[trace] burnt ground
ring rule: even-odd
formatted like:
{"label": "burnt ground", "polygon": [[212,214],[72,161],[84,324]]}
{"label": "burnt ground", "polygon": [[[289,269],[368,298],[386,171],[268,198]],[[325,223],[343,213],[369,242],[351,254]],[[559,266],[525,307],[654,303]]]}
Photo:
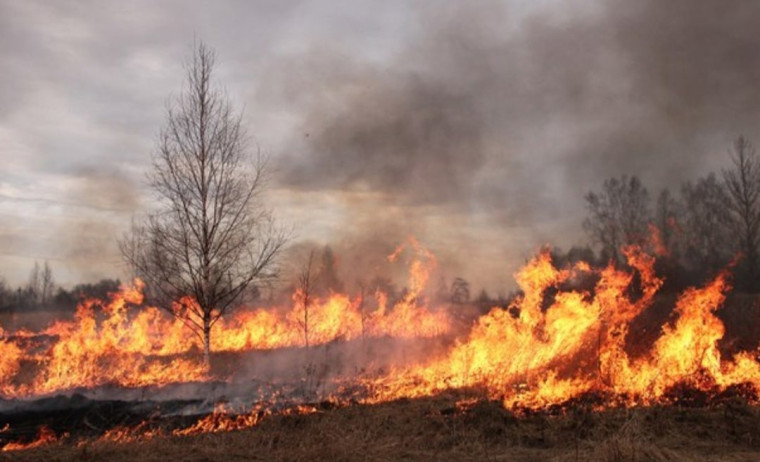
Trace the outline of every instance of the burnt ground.
{"label": "burnt ground", "polygon": [[376,405],[354,405],[337,408],[322,407],[315,414],[274,416],[264,420],[256,427],[240,431],[179,437],[156,437],[150,440],[125,443],[91,442],[76,444],[72,441],[24,451],[0,453],[0,460],[17,461],[217,461],[253,460],[272,461],[328,460],[333,461],[452,460],[535,461],[760,461],[760,408],[748,405],[740,399],[726,400],[704,407],[669,406],[595,411],[581,403],[559,410],[526,414],[505,410],[497,401],[471,401],[472,395],[448,393],[437,397],[414,400],[402,400]]}
{"label": "burnt ground", "polygon": [[[265,351],[219,352],[213,355],[211,380],[203,382],[173,383],[164,385],[129,388],[111,384],[67,390],[52,395],[14,398],[0,398],[0,449],[11,443],[27,443],[36,439],[42,429],[58,436],[68,433],[70,441],[95,439],[113,429],[141,425],[141,430],[169,432],[193,426],[220,405],[228,412],[246,412],[255,407],[276,413],[303,403],[310,403],[321,409],[331,404],[318,402],[343,389],[348,382],[345,378],[361,376],[371,370],[378,374],[391,367],[413,363],[421,358],[445,351],[452,340],[447,338],[404,340],[388,338],[378,338],[365,341],[337,341],[307,349],[296,347]],[[31,376],[36,364],[32,361],[25,361],[21,367]],[[364,397],[361,391],[348,386],[344,400],[351,400],[353,391]],[[39,342],[39,337],[25,340]]]}

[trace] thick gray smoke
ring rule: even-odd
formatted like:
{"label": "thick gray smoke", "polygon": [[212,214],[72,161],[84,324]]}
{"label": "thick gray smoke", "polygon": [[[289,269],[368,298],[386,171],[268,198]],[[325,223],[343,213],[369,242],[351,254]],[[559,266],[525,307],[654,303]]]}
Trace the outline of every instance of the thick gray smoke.
{"label": "thick gray smoke", "polygon": [[115,236],[119,236],[128,223],[129,217],[140,209],[140,197],[135,182],[130,178],[118,171],[106,169],[82,169],[77,172],[65,200],[67,204],[76,204],[72,209],[78,213],[69,215],[66,220],[61,222],[56,232],[67,262],[68,270],[77,273],[79,280],[95,280],[108,272],[111,267],[120,264],[120,256]]}
{"label": "thick gray smoke", "polygon": [[[432,207],[452,217],[454,227],[474,222],[472,217],[482,213],[498,227],[521,226],[539,240],[563,243],[580,242],[584,192],[598,187],[605,178],[625,173],[640,175],[653,192],[666,185],[677,189],[681,182],[725,165],[727,147],[739,132],[755,138],[760,121],[760,93],[755,89],[760,78],[760,3],[748,1],[613,1],[602,2],[573,12],[545,8],[516,23],[505,4],[486,2],[442,5],[438,2],[415,10],[420,25],[381,63],[331,43],[316,45],[304,55],[290,56],[263,86],[277,104],[291,105],[293,112],[301,115],[302,137],[290,146],[283,158],[281,182],[288,188],[305,191],[343,190],[347,195],[370,191],[405,209],[404,218],[392,224],[399,233],[431,231],[420,223],[420,207]],[[367,215],[362,209],[378,207],[378,201],[347,201],[350,217]],[[372,220],[365,220],[365,230],[389,227],[380,211]]]}
{"label": "thick gray smoke", "polygon": [[[558,0],[451,2],[325,2],[315,1],[181,5],[189,13],[177,19],[178,4],[147,2],[132,8],[81,6],[50,7],[26,2],[4,3],[2,52],[6,81],[0,96],[5,109],[0,118],[8,135],[6,170],[33,177],[29,170],[69,177],[68,170],[107,161],[116,170],[134,166],[133,184],[140,181],[139,169],[147,168],[154,138],[164,120],[162,101],[181,84],[180,63],[194,34],[219,50],[219,83],[230,85],[230,95],[255,122],[248,127],[278,162],[277,191],[302,195],[300,204],[279,202],[277,210],[303,216],[301,205],[326,208],[318,237],[305,230],[301,237],[333,243],[339,256],[342,247],[366,250],[367,235],[378,235],[390,249],[411,233],[452,260],[478,260],[481,267],[486,249],[495,248],[489,259],[517,263],[542,243],[582,244],[583,195],[609,176],[639,174],[652,191],[724,167],[731,140],[741,132],[760,145],[759,121],[760,31],[760,3],[748,0],[599,0],[569,4]],[[27,242],[27,228],[52,228],[50,221],[24,218],[24,226],[9,224],[0,233],[15,243],[1,248],[19,268],[32,258],[69,258]],[[13,197],[50,199],[19,176]],[[509,280],[510,267],[500,266],[499,282]],[[336,221],[331,214],[337,204],[343,211]],[[312,198],[328,196],[324,203],[312,205]]]}

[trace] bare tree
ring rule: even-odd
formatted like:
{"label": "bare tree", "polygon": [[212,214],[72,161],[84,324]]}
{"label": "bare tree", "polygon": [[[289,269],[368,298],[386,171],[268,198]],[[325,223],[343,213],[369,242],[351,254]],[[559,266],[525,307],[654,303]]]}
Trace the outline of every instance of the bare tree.
{"label": "bare tree", "polygon": [[712,271],[721,268],[730,260],[733,249],[730,244],[731,240],[731,215],[727,205],[729,199],[725,188],[713,173],[706,177],[700,178],[694,183],[690,182],[684,183],[681,189],[681,199],[682,205],[680,226],[683,232],[683,257],[687,265],[693,269]]}
{"label": "bare tree", "polygon": [[[241,114],[235,113],[225,94],[211,84],[216,55],[201,42],[186,66],[187,87],[169,104],[166,124],[160,136],[148,182],[158,198],[156,208],[136,223],[120,243],[122,254],[135,273],[145,280],[152,294],[167,309],[182,320],[203,341],[205,360],[209,361],[211,328],[234,304],[250,285],[275,277],[275,259],[286,241],[286,233],[275,225],[270,211],[264,207],[262,195],[267,177],[267,165],[260,155],[251,155],[241,123]],[[185,296],[184,300],[178,308],[171,303]]]}
{"label": "bare tree", "polygon": [[30,273],[27,285],[27,291],[29,295],[29,299],[31,304],[35,306],[39,305],[41,297],[41,272],[39,263],[36,260],[34,264]]}
{"label": "bare tree", "polygon": [[322,250],[321,261],[315,283],[315,291],[318,295],[325,296],[332,292],[339,292],[343,291],[343,285],[338,277],[337,270],[337,262],[332,248],[327,244]]}
{"label": "bare tree", "polygon": [[315,275],[313,269],[314,251],[312,250],[298,277],[298,299],[300,303],[302,311],[300,319],[298,321],[303,333],[305,347],[308,349],[310,347],[309,334],[309,318],[311,303],[312,303],[315,279]]}
{"label": "bare tree", "polygon": [[760,239],[760,165],[754,147],[744,136],[739,136],[735,141],[732,149],[729,153],[733,164],[731,168],[723,170],[723,178],[729,200],[727,204],[732,215],[735,228],[740,243],[739,248],[743,255],[747,271],[747,282],[754,282],[758,272],[758,246]]}
{"label": "bare tree", "polygon": [[469,282],[464,279],[460,277],[456,277],[452,283],[451,288],[450,295],[450,299],[451,303],[456,304],[464,304],[469,302],[470,296],[470,289]]}
{"label": "bare tree", "polygon": [[604,181],[601,192],[589,192],[585,197],[588,215],[583,224],[593,243],[598,244],[606,255],[618,261],[622,261],[621,246],[640,243],[647,237],[647,226],[650,220],[650,198],[647,190],[636,176],[623,175],[619,178],[611,178]]}
{"label": "bare tree", "polygon": [[4,311],[12,302],[13,293],[6,281],[1,275],[0,278],[0,311]]}
{"label": "bare tree", "polygon": [[359,279],[357,282],[359,303],[358,308],[360,316],[360,323],[362,343],[365,344],[367,329],[368,329],[369,315],[366,305],[367,287],[363,280]]}
{"label": "bare tree", "polygon": [[653,222],[660,234],[663,248],[667,253],[674,257],[673,253],[678,249],[678,230],[679,214],[681,206],[677,199],[672,194],[668,188],[661,190],[657,198]]}
{"label": "bare tree", "polygon": [[55,286],[55,282],[51,267],[47,261],[45,261],[42,270],[40,274],[40,293],[41,303],[44,307],[48,303],[49,303],[52,297],[53,291]]}

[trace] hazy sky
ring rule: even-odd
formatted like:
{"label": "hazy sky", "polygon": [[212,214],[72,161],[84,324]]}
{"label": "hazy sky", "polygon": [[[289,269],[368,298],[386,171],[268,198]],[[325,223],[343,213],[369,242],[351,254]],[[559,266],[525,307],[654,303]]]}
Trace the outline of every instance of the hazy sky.
{"label": "hazy sky", "polygon": [[276,170],[268,198],[281,220],[297,229],[296,239],[330,243],[343,253],[342,268],[372,268],[370,261],[411,233],[439,255],[447,276],[462,275],[487,288],[509,287],[513,270],[542,243],[582,244],[583,194],[611,175],[639,174],[653,193],[665,185],[677,190],[682,182],[723,166],[730,141],[741,132],[760,143],[760,26],[760,1],[659,0],[575,2],[545,1],[462,2],[424,1],[56,1],[0,0],[0,217],[0,274],[13,284],[23,281],[35,260],[49,260],[62,284],[122,275],[115,241],[149,200],[144,178],[169,97],[183,86],[182,64],[199,38],[218,51],[217,79],[244,113],[250,137],[269,155]]}

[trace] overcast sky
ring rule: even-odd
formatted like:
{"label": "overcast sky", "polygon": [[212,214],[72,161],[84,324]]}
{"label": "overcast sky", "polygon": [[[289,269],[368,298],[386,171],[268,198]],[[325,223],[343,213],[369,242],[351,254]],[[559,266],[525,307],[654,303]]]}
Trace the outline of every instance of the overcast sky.
{"label": "overcast sky", "polygon": [[192,51],[193,40],[203,40],[218,51],[217,81],[242,111],[249,135],[277,166],[268,199],[281,220],[297,229],[296,239],[332,244],[343,253],[342,267],[372,268],[368,262],[411,233],[439,255],[446,276],[464,275],[478,287],[510,287],[513,270],[542,244],[582,244],[583,195],[611,175],[639,174],[653,193],[665,185],[677,190],[682,182],[722,168],[731,141],[739,132],[760,143],[760,26],[760,2],[749,0],[595,1],[583,2],[539,1],[468,2],[408,1],[0,1],[0,274],[12,284],[24,281],[34,261],[49,260],[60,284],[122,276],[116,241],[134,215],[150,201],[143,178],[165,116],[166,102],[183,87],[182,63]]}

